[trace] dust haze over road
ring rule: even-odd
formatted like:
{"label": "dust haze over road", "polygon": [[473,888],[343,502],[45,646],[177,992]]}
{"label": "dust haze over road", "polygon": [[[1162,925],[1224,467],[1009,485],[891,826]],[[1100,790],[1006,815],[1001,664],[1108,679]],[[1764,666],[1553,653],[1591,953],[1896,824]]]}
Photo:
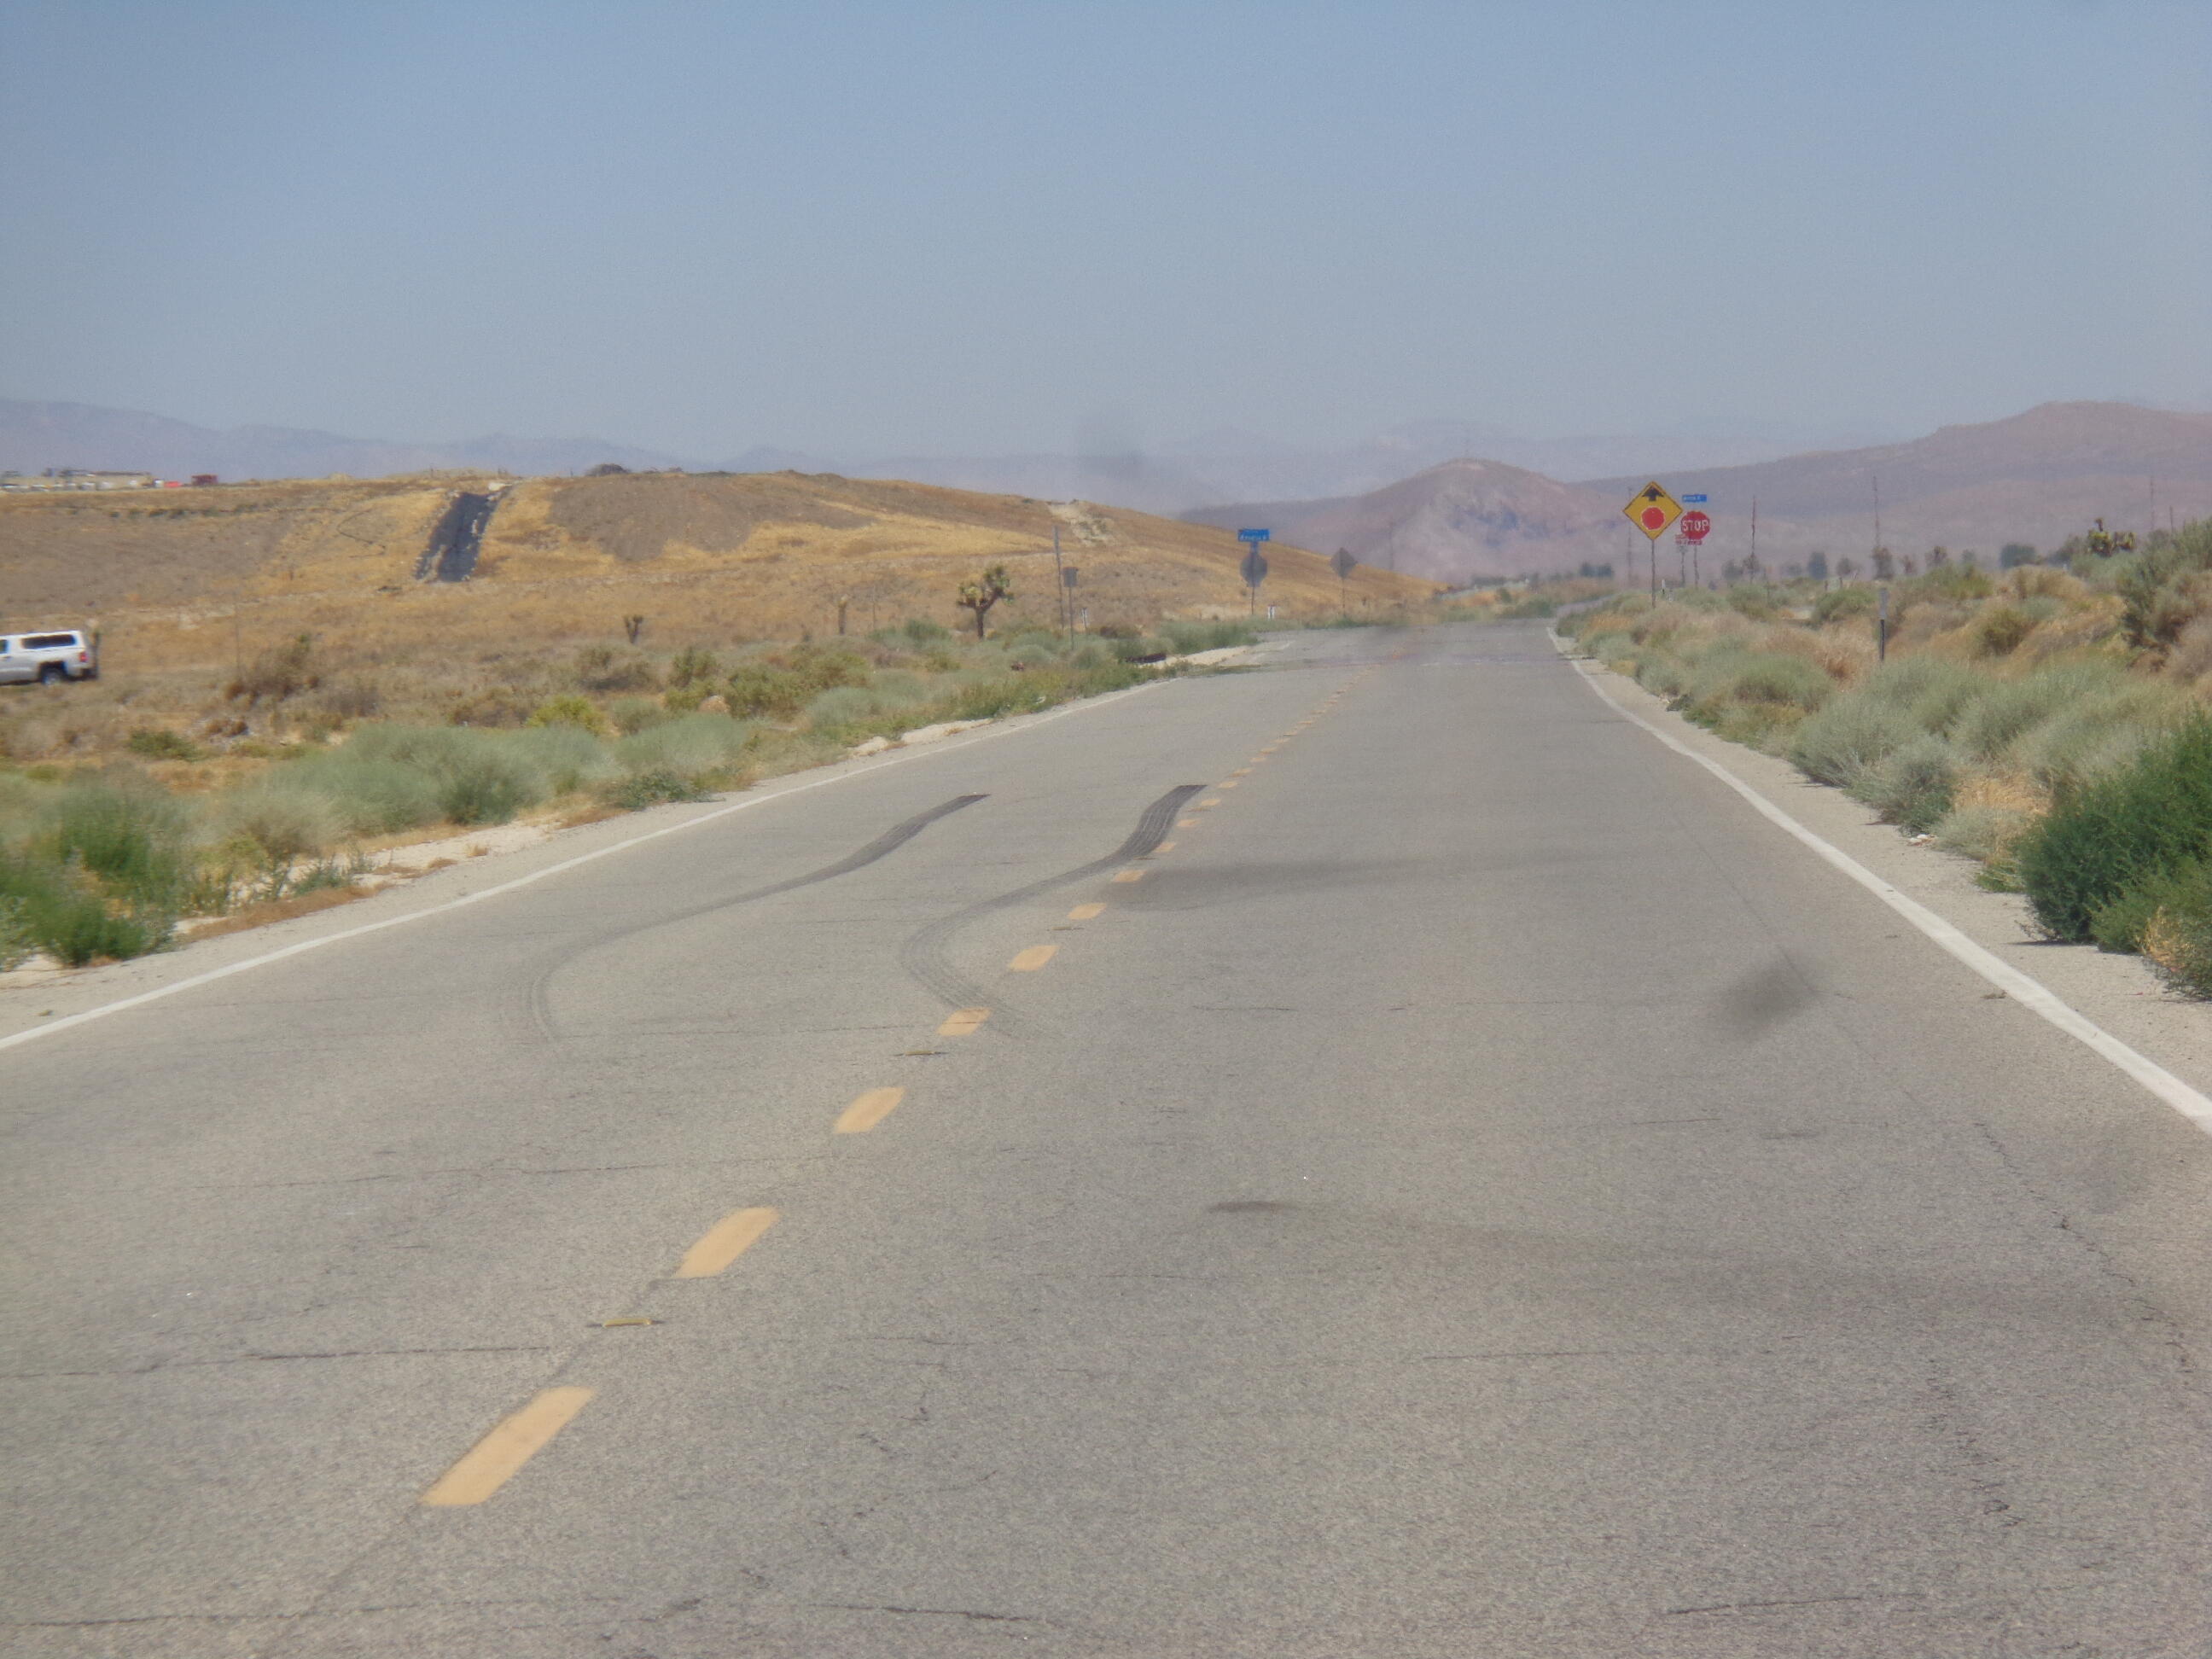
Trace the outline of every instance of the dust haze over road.
{"label": "dust haze over road", "polygon": [[[75,1655],[1409,1655],[1496,1659],[2204,1653],[2211,1440],[2201,1380],[2212,1145],[2111,1067],[1972,974],[1598,699],[1531,623],[1304,634],[1265,672],[1174,681],[803,787],[472,904],[197,988],[0,1054],[6,1232],[0,1654]],[[295,938],[457,895],[637,833],[634,819],[299,924]],[[544,1435],[479,1504],[420,1501],[503,1420]],[[143,969],[148,984],[269,947],[233,939]]]}

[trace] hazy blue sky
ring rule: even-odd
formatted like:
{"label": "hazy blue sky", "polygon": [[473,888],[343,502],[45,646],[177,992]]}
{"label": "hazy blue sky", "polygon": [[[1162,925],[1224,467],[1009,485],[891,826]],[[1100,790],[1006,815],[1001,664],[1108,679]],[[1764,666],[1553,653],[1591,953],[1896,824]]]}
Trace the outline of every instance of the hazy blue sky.
{"label": "hazy blue sky", "polygon": [[1525,431],[1921,429],[2075,396],[2212,403],[2212,4],[2206,0],[1916,0],[1916,3],[226,3],[0,1],[0,395],[141,407],[213,424],[265,422],[398,438],[588,433],[713,458],[765,441],[841,454],[1122,447],[1235,423],[1296,442],[1334,442],[1410,417],[1486,420]]}

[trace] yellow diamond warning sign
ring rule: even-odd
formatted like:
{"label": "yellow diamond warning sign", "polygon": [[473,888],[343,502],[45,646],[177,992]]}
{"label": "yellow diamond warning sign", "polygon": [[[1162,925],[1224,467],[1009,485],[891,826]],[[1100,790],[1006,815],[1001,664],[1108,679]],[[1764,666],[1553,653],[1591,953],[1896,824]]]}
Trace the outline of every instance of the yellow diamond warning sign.
{"label": "yellow diamond warning sign", "polygon": [[1655,543],[1683,513],[1682,507],[1661,483],[1652,480],[1625,506],[1624,514]]}

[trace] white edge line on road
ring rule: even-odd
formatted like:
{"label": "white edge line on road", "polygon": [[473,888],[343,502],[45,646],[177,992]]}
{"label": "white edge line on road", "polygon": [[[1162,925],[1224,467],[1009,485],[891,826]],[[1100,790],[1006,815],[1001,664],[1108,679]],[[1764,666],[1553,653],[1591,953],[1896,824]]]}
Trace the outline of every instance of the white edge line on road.
{"label": "white edge line on road", "polygon": [[[2212,1100],[2066,1003],[2045,987],[1967,937],[1959,927],[1911,898],[1794,818],[1727,769],[1622,705],[1607,692],[1595,671],[1583,659],[1569,657],[1588,685],[1616,713],[1716,776],[1764,816],[1898,913],[1953,957],[2013,998],[2108,1060],[2203,1132],[2212,1135]],[[1568,656],[1568,647],[1557,634],[1547,629],[1555,647]]]}
{"label": "white edge line on road", "polygon": [[678,823],[664,826],[553,864],[538,870],[432,906],[308,939],[35,1026],[0,1039],[0,1050],[27,1043],[87,1023],[282,960],[386,929],[404,926],[498,896],[615,854],[801,793],[847,781],[893,766],[952,752],[990,739],[1026,731],[1073,714],[1091,710],[1171,682],[1164,678],[1081,701],[1021,722],[999,725],[976,736],[939,744],[726,805]]}

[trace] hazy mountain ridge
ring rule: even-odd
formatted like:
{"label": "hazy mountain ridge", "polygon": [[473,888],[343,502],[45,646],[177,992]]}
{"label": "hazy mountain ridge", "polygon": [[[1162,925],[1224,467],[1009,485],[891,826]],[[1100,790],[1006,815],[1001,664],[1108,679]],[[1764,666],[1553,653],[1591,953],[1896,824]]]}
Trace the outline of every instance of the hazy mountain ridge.
{"label": "hazy mountain ridge", "polygon": [[410,443],[356,439],[317,430],[256,425],[219,430],[144,412],[70,403],[0,400],[0,470],[33,473],[50,467],[146,471],[173,478],[210,471],[228,479],[347,476],[365,477],[449,469],[538,473],[576,471],[608,460],[638,470],[680,465],[674,457],[591,438],[532,439],[496,434],[447,442]]}
{"label": "hazy mountain ridge", "polygon": [[722,460],[684,456],[590,437],[536,439],[497,435],[434,442],[363,440],[322,431],[254,424],[221,431],[153,414],[84,404],[0,400],[0,470],[35,472],[48,467],[145,470],[172,477],[210,471],[228,479],[345,476],[365,477],[438,470],[470,469],[533,476],[580,472],[605,461],[640,470],[813,472],[922,482],[945,487],[1052,500],[1084,499],[1170,515],[1227,501],[1356,495],[1447,461],[1473,455],[1563,478],[1628,465],[1667,466],[1756,461],[1802,448],[1771,438],[1628,435],[1530,439],[1495,425],[1439,420],[1403,422],[1348,447],[1299,447],[1237,428],[1218,429],[1142,451],[1076,454],[1036,452],[993,456],[902,454],[854,459],[763,445]]}
{"label": "hazy mountain ridge", "polygon": [[[1753,551],[1753,506],[1757,501],[1757,552],[1770,566],[1824,553],[1866,562],[1875,544],[1875,484],[1879,480],[1882,543],[1904,554],[1939,544],[1990,556],[2008,541],[2051,548],[2102,517],[2114,528],[2147,529],[2212,514],[2212,414],[2166,412],[2123,404],[2052,403],[1997,422],[1948,427],[1907,443],[1808,453],[1743,466],[1677,471],[1662,466],[1574,485],[1533,472],[1486,463],[1451,462],[1360,496],[1255,501],[1186,514],[1196,523],[1268,526],[1280,540],[1326,550],[1341,545],[1362,559],[1443,580],[1569,570],[1585,562],[1611,562],[1624,572],[1649,567],[1651,547],[1620,514],[1624,502],[1655,474],[1679,495],[1705,494],[1715,531],[1698,557],[1707,573]],[[1686,556],[1669,539],[1658,549],[1662,571],[1679,571]]]}

